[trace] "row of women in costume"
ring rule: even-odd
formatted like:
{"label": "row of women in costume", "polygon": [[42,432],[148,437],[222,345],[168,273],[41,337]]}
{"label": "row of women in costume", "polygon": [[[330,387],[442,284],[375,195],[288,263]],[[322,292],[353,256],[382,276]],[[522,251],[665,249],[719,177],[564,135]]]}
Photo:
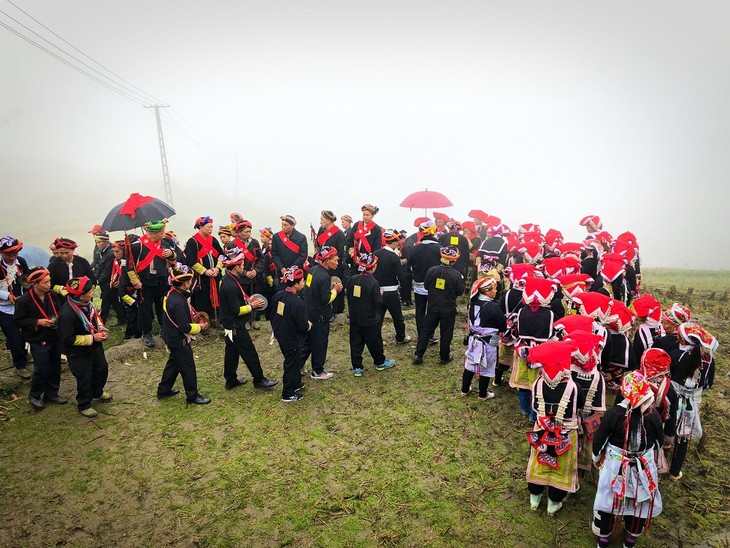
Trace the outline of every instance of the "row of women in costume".
{"label": "row of women in costume", "polygon": [[[716,339],[692,319],[688,308],[676,303],[662,312],[661,304],[648,293],[635,299],[632,308],[602,292],[590,291],[590,280],[584,273],[548,277],[547,269],[527,263],[509,265],[504,271],[511,287],[496,301],[497,276],[480,277],[472,286],[468,311],[468,338],[461,394],[468,397],[473,377],[478,376],[479,398],[486,400],[495,396],[488,389],[491,377],[499,384],[504,373],[511,369],[510,385],[518,390],[521,412],[530,416],[535,427],[526,435],[532,451],[526,472],[532,510],[537,510],[547,489],[549,516],[559,511],[566,495],[578,489],[578,471],[589,469],[592,461],[601,471],[595,500],[593,529],[601,546],[607,546],[616,518],[624,517],[624,545],[632,547],[653,516],[661,512],[662,503],[658,488],[659,472],[669,472],[671,479],[680,480],[689,442],[702,436],[699,410],[702,393],[713,385]],[[616,393],[616,405],[606,410],[606,391]]]}

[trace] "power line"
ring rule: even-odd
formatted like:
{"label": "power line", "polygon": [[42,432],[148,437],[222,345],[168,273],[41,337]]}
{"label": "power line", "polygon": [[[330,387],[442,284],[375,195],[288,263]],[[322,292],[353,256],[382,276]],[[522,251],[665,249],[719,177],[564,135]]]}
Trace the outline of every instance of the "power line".
{"label": "power line", "polygon": [[48,44],[63,54],[97,74],[98,76],[107,80],[113,85],[126,90],[125,92],[130,95],[136,95],[143,102],[149,102],[148,98],[129,87],[116,81],[85,62],[66,51],[21,22],[16,19],[6,12],[0,9],[0,13],[16,23]]}
{"label": "power line", "polygon": [[113,86],[90,74],[77,66],[51,51],[11,27],[0,20],[0,25],[19,37],[29,43],[65,64],[85,76],[93,80],[120,95],[141,105],[145,105],[145,102]]}
{"label": "power line", "polygon": [[164,110],[161,115],[166,124],[167,124],[179,134],[184,137],[188,139],[196,145],[201,148],[205,148],[193,137],[178,123]]}

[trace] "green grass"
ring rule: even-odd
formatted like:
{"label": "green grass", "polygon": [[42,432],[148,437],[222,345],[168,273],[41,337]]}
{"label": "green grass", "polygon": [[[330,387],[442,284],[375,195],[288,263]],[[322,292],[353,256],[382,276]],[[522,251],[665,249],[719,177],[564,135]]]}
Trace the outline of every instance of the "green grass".
{"label": "green grass", "polygon": [[[261,393],[249,383],[232,391],[224,391],[222,373],[223,339],[218,332],[195,342],[200,390],[214,400],[210,406],[186,407],[182,396],[158,402],[154,393],[167,354],[162,347],[146,351],[138,340],[107,348],[113,402],[96,406],[101,415],[93,421],[81,417],[71,404],[33,412],[24,400],[28,388],[7,374],[0,378],[6,396],[0,404],[0,546],[71,545],[186,546],[592,546],[595,541],[589,527],[596,479],[588,477],[555,518],[530,512],[524,476],[528,450],[524,433],[529,427],[519,415],[516,394],[508,388],[496,388],[497,398],[488,402],[458,396],[462,364],[437,366],[437,351],[431,347],[422,366],[410,365],[412,349],[388,343],[385,354],[398,360],[394,369],[376,373],[370,359],[364,377],[357,379],[350,374],[346,326],[338,326],[332,333],[328,366],[337,373],[331,381],[306,380],[305,399],[293,405],[279,403],[280,391]],[[721,341],[716,387],[703,401],[705,439],[691,448],[683,482],[660,481],[666,510],[657,518],[642,546],[694,545],[725,530],[730,501],[726,477],[730,423],[726,369],[730,332],[727,319],[714,313],[728,303],[708,300],[710,290],[721,294],[728,278],[717,275],[717,286],[701,286],[694,280],[677,283],[670,271],[644,273],[646,287],[670,288],[683,295],[694,283],[693,312]],[[280,379],[281,358],[277,345],[269,346],[268,326],[254,337],[266,374]],[[63,372],[62,394],[73,396],[73,377]],[[392,339],[392,324],[385,323],[385,339]],[[113,342],[121,338],[121,328],[112,328]],[[251,378],[241,363],[240,376]],[[454,353],[462,352],[455,336]]]}

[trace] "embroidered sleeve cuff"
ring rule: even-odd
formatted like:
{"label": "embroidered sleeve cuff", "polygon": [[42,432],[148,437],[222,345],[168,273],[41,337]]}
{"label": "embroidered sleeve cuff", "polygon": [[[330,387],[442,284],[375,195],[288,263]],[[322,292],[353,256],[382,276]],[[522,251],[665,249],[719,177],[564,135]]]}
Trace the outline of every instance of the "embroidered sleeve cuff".
{"label": "embroidered sleeve cuff", "polygon": [[195,263],[192,267],[193,270],[199,275],[203,275],[207,269],[201,264],[199,263]]}
{"label": "embroidered sleeve cuff", "polygon": [[132,270],[130,270],[129,272],[128,270],[128,275],[129,279],[132,284],[135,284],[139,282],[139,278],[136,272]]}
{"label": "embroidered sleeve cuff", "polygon": [[328,304],[330,304],[334,301],[337,296],[337,292],[333,289],[332,288],[330,298],[328,302]]}
{"label": "embroidered sleeve cuff", "polygon": [[240,307],[239,311],[238,316],[244,316],[251,313],[252,311],[252,306],[247,304]]}
{"label": "embroidered sleeve cuff", "polygon": [[199,334],[201,332],[201,328],[200,324],[195,323],[191,323],[190,326],[190,334],[193,335]]}
{"label": "embroidered sleeve cuff", "polygon": [[89,334],[87,335],[78,335],[75,337],[74,346],[89,346],[93,345],[94,340],[93,339],[93,335]]}
{"label": "embroidered sleeve cuff", "polygon": [[130,306],[132,306],[136,303],[135,299],[128,295],[124,295],[121,299],[124,303]]}

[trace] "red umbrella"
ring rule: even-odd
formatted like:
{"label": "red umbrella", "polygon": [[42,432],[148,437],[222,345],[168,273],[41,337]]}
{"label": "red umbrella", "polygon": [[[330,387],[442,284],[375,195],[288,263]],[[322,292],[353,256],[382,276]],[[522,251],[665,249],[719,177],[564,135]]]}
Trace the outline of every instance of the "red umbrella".
{"label": "red umbrella", "polygon": [[406,207],[410,209],[417,208],[429,209],[434,208],[449,207],[454,205],[446,196],[439,192],[426,190],[422,191],[417,191],[407,196],[400,204],[401,207]]}

